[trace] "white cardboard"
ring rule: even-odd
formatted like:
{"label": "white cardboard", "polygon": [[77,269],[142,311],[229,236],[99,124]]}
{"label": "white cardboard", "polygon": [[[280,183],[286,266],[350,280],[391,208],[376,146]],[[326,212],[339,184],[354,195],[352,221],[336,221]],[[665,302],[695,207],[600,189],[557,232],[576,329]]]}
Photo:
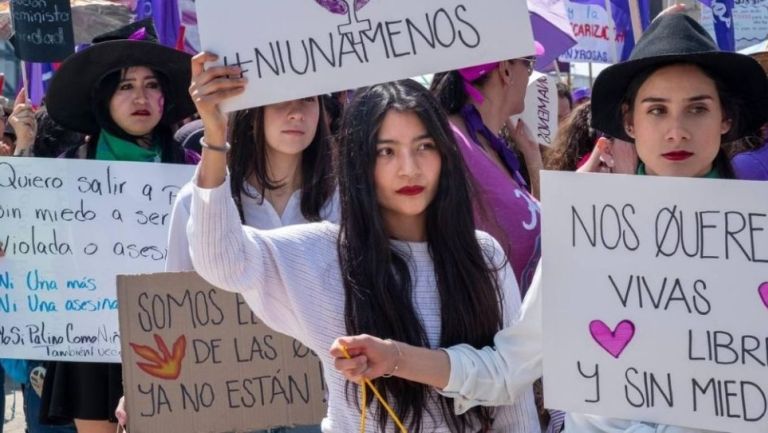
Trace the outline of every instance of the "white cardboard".
{"label": "white cardboard", "polygon": [[[164,268],[168,228],[172,206],[178,191],[192,176],[195,167],[181,165],[34,158],[0,158],[0,242],[6,245],[6,257],[0,259],[0,358],[36,359],[101,362],[120,362],[120,346],[115,276],[119,274],[160,272]],[[35,249],[30,247],[34,229]],[[12,188],[12,184],[33,186]],[[56,253],[40,253],[53,249]],[[52,245],[54,230],[56,246]]]}
{"label": "white cardboard", "polygon": [[[768,424],[768,359],[768,220],[768,183],[743,181],[544,172],[542,178],[543,235],[544,367],[546,406],[567,411],[719,431],[745,433],[764,433]],[[600,320],[612,331],[624,319],[635,325],[634,335],[617,359],[601,347],[590,333],[590,322]],[[712,337],[717,330],[720,343],[732,334],[738,359],[726,348],[717,349],[719,363],[708,360],[707,331]],[[677,221],[682,221],[688,257],[681,248],[674,252],[678,239]],[[575,208],[597,244],[593,248],[579,220],[572,215]],[[739,354],[743,335],[748,348],[755,345],[752,356]],[[592,235],[593,219],[591,206],[595,206],[596,231]],[[636,276],[644,278],[648,288],[641,282],[639,293]],[[694,390],[694,380],[707,391]],[[657,234],[663,253],[657,255]],[[625,307],[619,295],[628,296]],[[667,284],[663,295],[661,290],[665,277]],[[643,295],[643,306],[639,306],[639,294]],[[670,210],[678,217],[670,221]],[[669,406],[663,392],[673,401]],[[634,278],[626,295],[629,278]],[[592,376],[598,368],[599,380]],[[703,234],[697,247],[696,237]]]}
{"label": "white cardboard", "polygon": [[[241,64],[249,81],[245,93],[224,103],[223,109],[231,111],[421,75],[528,55],[534,52],[531,26],[526,3],[522,1],[494,0],[283,0],[276,1],[249,0],[196,0],[202,49],[219,55],[219,63]],[[332,13],[331,9],[348,12]]]}
{"label": "white cardboard", "polygon": [[558,100],[556,84],[556,79],[548,75],[534,72],[529,79],[529,83],[526,91],[525,104],[525,108],[522,114],[514,117],[517,119],[522,119],[525,123],[531,136],[542,146],[551,147],[553,143],[558,130]]}

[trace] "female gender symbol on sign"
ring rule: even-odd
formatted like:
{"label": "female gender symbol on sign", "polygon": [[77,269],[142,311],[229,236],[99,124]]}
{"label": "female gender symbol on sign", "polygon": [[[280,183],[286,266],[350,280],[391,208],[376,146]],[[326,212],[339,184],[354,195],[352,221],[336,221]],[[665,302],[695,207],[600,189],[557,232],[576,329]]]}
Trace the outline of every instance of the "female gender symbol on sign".
{"label": "female gender symbol on sign", "polygon": [[[357,12],[368,4],[370,0],[349,0],[354,2],[354,7],[350,7],[348,0],[314,0],[321,6],[333,14],[343,15],[347,15],[348,19],[348,23],[338,26],[338,31],[340,35],[348,37],[353,44],[362,41],[362,34],[372,29],[370,20],[360,20],[357,16]],[[358,35],[357,39],[354,34]]]}

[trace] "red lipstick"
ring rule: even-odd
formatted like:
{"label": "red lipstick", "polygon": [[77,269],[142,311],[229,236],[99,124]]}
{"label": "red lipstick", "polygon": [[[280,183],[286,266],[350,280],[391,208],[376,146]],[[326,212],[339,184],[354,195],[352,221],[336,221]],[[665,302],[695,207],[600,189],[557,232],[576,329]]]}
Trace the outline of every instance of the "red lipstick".
{"label": "red lipstick", "polygon": [[682,161],[687,159],[694,155],[693,153],[685,151],[675,151],[671,152],[668,152],[662,155],[665,158],[671,161]]}
{"label": "red lipstick", "polygon": [[409,196],[414,196],[422,193],[425,189],[423,186],[407,186],[395,191],[399,194]]}

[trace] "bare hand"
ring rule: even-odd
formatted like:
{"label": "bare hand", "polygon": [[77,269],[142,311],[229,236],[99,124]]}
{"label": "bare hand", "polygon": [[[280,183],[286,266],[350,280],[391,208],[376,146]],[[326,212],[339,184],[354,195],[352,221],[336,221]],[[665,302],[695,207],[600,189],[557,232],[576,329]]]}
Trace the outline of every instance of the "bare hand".
{"label": "bare hand", "polygon": [[223,145],[226,140],[227,116],[220,110],[220,103],[226,99],[240,94],[244,92],[247,79],[241,76],[241,69],[236,66],[219,66],[205,69],[205,63],[215,61],[219,58],[214,54],[203,52],[193,57],[191,63],[192,75],[191,84],[189,90],[192,99],[204,124],[206,141],[213,145]]}
{"label": "bare hand", "polygon": [[13,111],[9,119],[9,123],[13,128],[16,135],[16,146],[15,155],[22,153],[31,147],[34,143],[37,131],[37,120],[31,103],[27,102],[26,92],[23,88],[16,98]]}
{"label": "bare hand", "polygon": [[538,153],[539,159],[541,158],[540,148],[538,142],[533,136],[527,125],[522,119],[518,119],[516,122],[509,118],[506,123],[509,137],[524,156],[527,161],[531,156],[535,157]]}
{"label": "bare hand", "polygon": [[[393,372],[398,362],[399,352],[394,342],[367,335],[361,335],[352,337],[342,337],[335,340],[329,353],[335,358],[334,367],[350,381],[360,383],[364,379],[374,379]],[[342,347],[346,349],[351,358],[347,358]]]}
{"label": "bare hand", "polygon": [[126,397],[122,396],[119,401],[117,407],[115,411],[115,416],[118,420],[118,424],[124,427],[127,423],[128,417],[127,413],[125,409],[125,398]]}
{"label": "bare hand", "polygon": [[611,148],[611,152],[614,162],[613,173],[626,174],[636,174],[638,163],[638,157],[635,144],[618,139],[614,139]]}
{"label": "bare hand", "polygon": [[611,173],[614,165],[614,161],[610,151],[611,142],[608,138],[602,137],[597,140],[597,141],[587,161],[582,166],[577,169],[577,172],[586,173]]}

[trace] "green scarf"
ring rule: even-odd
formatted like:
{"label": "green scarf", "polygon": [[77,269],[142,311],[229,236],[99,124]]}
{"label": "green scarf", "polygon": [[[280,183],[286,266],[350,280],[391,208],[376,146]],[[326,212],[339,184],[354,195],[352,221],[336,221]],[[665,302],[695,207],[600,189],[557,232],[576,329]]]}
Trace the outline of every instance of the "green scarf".
{"label": "green scarf", "polygon": [[[721,177],[719,172],[716,167],[715,168],[713,164],[713,167],[708,173],[703,176],[700,176],[703,178],[707,178],[720,179]],[[646,172],[645,165],[642,161],[638,165],[637,171],[637,175],[646,175],[647,173]]]}
{"label": "green scarf", "polygon": [[152,149],[146,149],[132,142],[117,137],[102,129],[100,133],[95,155],[97,160],[120,161],[149,162],[161,162],[161,151],[159,146],[155,143],[153,143]]}

